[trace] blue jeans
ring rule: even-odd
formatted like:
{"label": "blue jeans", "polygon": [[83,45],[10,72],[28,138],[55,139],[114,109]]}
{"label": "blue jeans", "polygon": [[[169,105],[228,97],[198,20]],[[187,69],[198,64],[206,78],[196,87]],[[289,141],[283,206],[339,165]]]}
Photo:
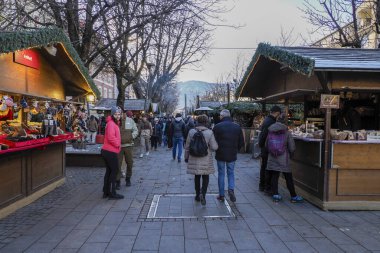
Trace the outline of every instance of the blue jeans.
{"label": "blue jeans", "polygon": [[218,173],[218,178],[219,196],[224,196],[225,175],[225,167],[227,167],[228,189],[229,190],[234,190],[234,180],[235,182],[234,175],[234,171],[235,161],[231,162],[217,161]]}
{"label": "blue jeans", "polygon": [[178,147],[178,157],[177,155],[178,160],[181,160],[182,153],[183,147],[183,141],[184,143],[183,137],[173,137],[173,148],[172,152],[173,158],[174,160],[176,157],[177,145]]}

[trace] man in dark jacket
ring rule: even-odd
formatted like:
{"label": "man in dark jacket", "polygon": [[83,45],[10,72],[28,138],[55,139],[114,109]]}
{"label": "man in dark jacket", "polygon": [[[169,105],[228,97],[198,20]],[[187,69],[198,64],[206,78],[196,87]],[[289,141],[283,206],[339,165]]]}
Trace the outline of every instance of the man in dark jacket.
{"label": "man in dark jacket", "polygon": [[[177,113],[175,119],[172,121],[171,126],[169,130],[173,139],[173,148],[172,152],[173,160],[177,159],[179,163],[181,162],[181,158],[183,149],[184,138],[185,134],[185,124],[180,113]],[[178,148],[178,156],[177,153],[177,146]]]}
{"label": "man in dark jacket", "polygon": [[266,170],[268,158],[268,151],[265,146],[266,141],[268,134],[268,128],[273,124],[274,124],[281,113],[281,108],[278,106],[273,106],[270,110],[270,115],[267,116],[262,124],[260,128],[259,142],[259,146],[261,149],[261,160],[260,177],[259,190],[262,191],[266,191],[270,192],[270,183],[271,181],[270,172],[267,172]]}
{"label": "man in dark jacket", "polygon": [[224,201],[224,193],[225,171],[225,167],[227,167],[228,187],[228,191],[230,199],[233,202],[237,201],[234,192],[234,170],[235,162],[237,159],[237,154],[239,150],[243,147],[244,143],[243,135],[241,127],[237,124],[233,122],[229,110],[223,109],[220,114],[221,122],[215,125],[213,129],[215,138],[218,144],[218,148],[216,152],[216,157],[218,169],[218,179],[219,193],[218,200]]}

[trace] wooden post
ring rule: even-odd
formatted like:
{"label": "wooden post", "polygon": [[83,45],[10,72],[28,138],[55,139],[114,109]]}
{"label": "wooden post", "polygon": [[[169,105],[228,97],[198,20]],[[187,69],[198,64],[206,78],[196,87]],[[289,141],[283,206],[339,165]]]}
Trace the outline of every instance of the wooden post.
{"label": "wooden post", "polygon": [[325,121],[325,127],[324,148],[324,167],[323,165],[324,171],[324,190],[323,201],[326,202],[330,199],[328,197],[329,193],[329,175],[330,165],[329,167],[330,161],[330,156],[329,158],[330,152],[330,144],[331,140],[330,136],[331,122],[331,108],[327,108],[326,110]]}

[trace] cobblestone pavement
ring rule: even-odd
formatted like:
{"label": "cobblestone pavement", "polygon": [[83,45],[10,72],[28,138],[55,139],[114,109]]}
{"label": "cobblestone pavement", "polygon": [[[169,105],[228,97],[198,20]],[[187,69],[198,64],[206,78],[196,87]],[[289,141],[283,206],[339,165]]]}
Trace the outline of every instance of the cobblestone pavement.
{"label": "cobblestone pavement", "polygon": [[[0,221],[0,252],[34,252],[38,253],[49,252],[168,252],[215,252],[219,253],[246,252],[363,252],[380,252],[380,212],[342,212],[328,212],[322,211],[307,202],[302,204],[292,204],[286,200],[290,197],[283,191],[285,202],[273,203],[270,198],[257,191],[258,185],[258,162],[250,159],[250,155],[239,155],[236,167],[236,204],[231,206],[238,217],[234,218],[146,219],[154,194],[186,194],[193,193],[193,177],[186,174],[186,165],[171,160],[171,153],[162,147],[161,149],[142,159],[135,157],[135,166],[132,187],[127,188],[123,185],[120,191],[126,198],[122,200],[111,200],[101,199],[104,168],[67,168],[67,178],[66,183],[28,206],[21,209]],[[209,193],[217,193],[217,183],[216,176],[211,176]],[[186,212],[187,205],[181,205],[181,212]]]}

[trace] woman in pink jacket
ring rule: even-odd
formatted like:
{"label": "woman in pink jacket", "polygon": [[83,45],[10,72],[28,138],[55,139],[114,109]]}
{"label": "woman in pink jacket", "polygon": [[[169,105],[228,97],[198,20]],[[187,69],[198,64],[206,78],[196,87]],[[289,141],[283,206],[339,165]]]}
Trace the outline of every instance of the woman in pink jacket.
{"label": "woman in pink jacket", "polygon": [[106,118],[107,124],[105,129],[105,133],[104,144],[102,148],[101,153],[104,159],[106,166],[106,172],[104,178],[103,194],[103,198],[116,199],[121,199],[125,197],[120,194],[116,193],[116,176],[118,169],[118,155],[120,151],[121,147],[121,138],[120,134],[119,123],[121,116],[121,111],[120,107],[113,106],[111,110],[111,115]]}

